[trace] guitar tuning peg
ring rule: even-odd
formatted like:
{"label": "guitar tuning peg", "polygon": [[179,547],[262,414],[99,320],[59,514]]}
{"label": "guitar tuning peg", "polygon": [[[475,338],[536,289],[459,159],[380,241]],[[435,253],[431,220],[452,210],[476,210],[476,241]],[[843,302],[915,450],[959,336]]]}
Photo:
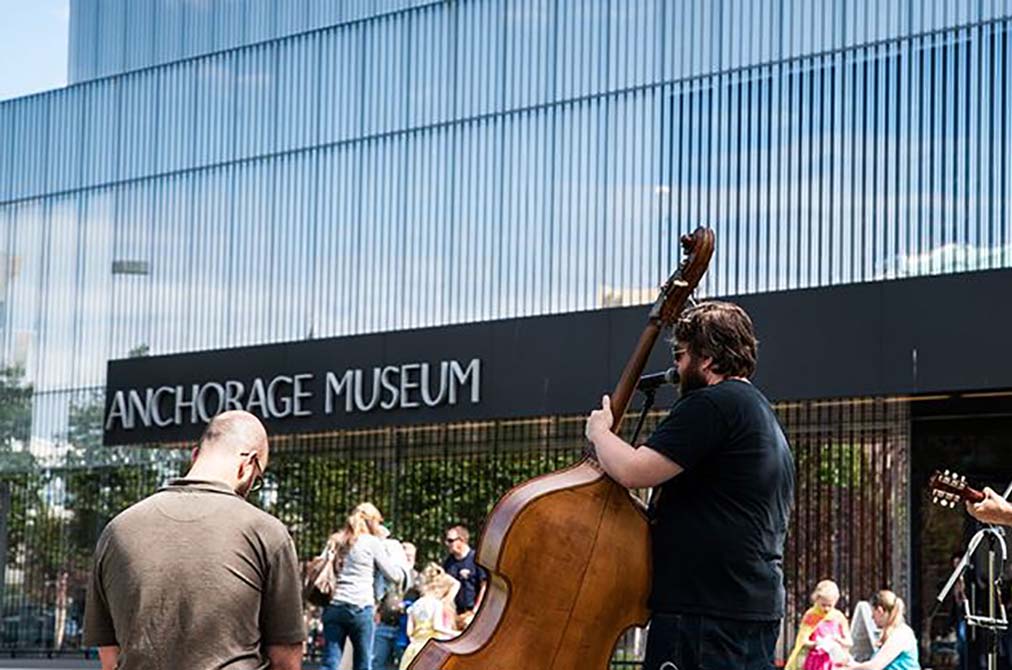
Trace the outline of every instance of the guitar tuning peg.
{"label": "guitar tuning peg", "polygon": [[934,504],[938,504],[939,502],[939,498],[936,496],[935,495],[932,499],[932,503]]}

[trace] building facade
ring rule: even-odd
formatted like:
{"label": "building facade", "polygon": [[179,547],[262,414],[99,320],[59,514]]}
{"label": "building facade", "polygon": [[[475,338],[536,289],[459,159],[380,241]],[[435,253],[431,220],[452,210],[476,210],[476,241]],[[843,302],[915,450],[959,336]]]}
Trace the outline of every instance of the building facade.
{"label": "building facade", "polygon": [[[926,313],[947,277],[999,276],[1012,265],[1009,33],[1012,8],[1007,2],[608,0],[470,0],[357,2],[237,0],[72,0],[70,87],[0,103],[0,344],[9,403],[0,486],[5,647],[73,650],[88,551],[108,517],[184,467],[187,455],[176,439],[153,446],[101,446],[109,407],[107,361],[334,338],[354,338],[513,319],[543,319],[645,304],[679,260],[678,236],[702,224],[714,229],[719,244],[700,295],[758,297],[760,335],[777,361],[775,341],[791,329],[769,317],[796,294],[845,302],[854,286],[909,286]],[[792,592],[787,637],[815,579],[835,575],[850,603],[888,585],[919,601],[938,568],[926,555],[957,522],[920,506],[917,451],[959,457],[955,443],[996,444],[1005,430],[1002,395],[1012,384],[1001,365],[932,373],[934,339],[903,355],[904,377],[851,379],[853,366],[814,368],[809,382],[764,371],[803,466],[788,568]],[[261,503],[286,520],[306,553],[358,498],[372,497],[400,514],[396,522],[435,552],[439,524],[462,518],[477,526],[498,494],[524,477],[569,462],[579,453],[581,414],[546,405],[540,416],[441,419],[425,425],[389,424],[279,436],[288,454]],[[865,347],[881,349],[894,331],[878,320]],[[988,326],[983,307],[969,322]],[[943,529],[921,541],[921,527]]]}

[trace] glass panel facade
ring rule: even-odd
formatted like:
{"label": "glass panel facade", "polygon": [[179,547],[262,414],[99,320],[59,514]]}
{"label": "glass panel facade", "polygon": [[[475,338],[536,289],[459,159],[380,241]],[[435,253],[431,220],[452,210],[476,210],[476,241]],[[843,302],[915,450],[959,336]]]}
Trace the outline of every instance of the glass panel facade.
{"label": "glass panel facade", "polygon": [[[715,228],[720,242],[702,292],[727,295],[1004,267],[1012,264],[1009,39],[1009,19],[695,77],[631,86],[648,67],[598,48],[567,70],[545,54],[569,53],[534,29],[534,19],[484,23],[516,5],[464,2],[429,7],[98,81],[0,104],[0,253],[11,260],[0,323],[4,360],[24,365],[38,391],[101,385],[104,362],[142,346],[155,354],[579,310],[651,300],[657,283],[677,261],[676,234],[702,224]],[[554,28],[587,37],[569,18],[554,17]]]}
{"label": "glass panel facade", "polygon": [[198,56],[342,23],[347,23],[437,2],[435,0],[70,0],[69,82],[74,83]]}
{"label": "glass panel facade", "polygon": [[[589,0],[578,2],[537,0],[251,0],[71,0],[69,82],[80,82],[345,23],[361,22],[377,16],[441,4],[449,11],[483,14],[482,23],[494,31],[508,33],[520,27],[516,40],[506,38],[516,50],[528,54],[517,65],[533,66],[542,58],[557,58],[563,71],[575,67],[604,72],[623,81],[627,70],[638,70],[643,81],[704,73],[784,59],[984,21],[1008,14],[1004,0],[975,0],[971,2],[884,0],[691,0]],[[449,38],[486,44],[487,31],[459,32]]]}
{"label": "glass panel facade", "polygon": [[[355,142],[381,135],[412,135],[432,127],[527,114],[540,109],[594,102],[612,104],[636,92],[662,99],[689,86],[700,93],[687,102],[733,149],[738,128],[727,119],[736,106],[791,102],[800,119],[822,120],[809,132],[830,131],[850,136],[866,125],[841,127],[851,106],[868,111],[867,133],[912,130],[941,131],[931,87],[957,80],[973,83],[962,99],[972,117],[993,107],[1000,123],[1001,95],[1007,86],[1005,21],[990,20],[973,26],[798,57],[774,59],[751,58],[735,63],[697,67],[689,64],[699,51],[673,35],[655,37],[669,3],[627,2],[606,16],[580,15],[589,5],[562,2],[551,16],[519,12],[520,3],[472,2],[440,4],[228,51],[0,104],[0,131],[9,143],[0,194],[4,202],[337,143]],[[756,127],[740,129],[755,138],[790,122],[785,112],[754,120]],[[721,97],[722,90],[750,79],[755,100]],[[879,118],[889,102],[904,106],[899,118]],[[615,131],[645,142],[657,139],[622,126]],[[84,159],[72,160],[69,153],[87,148]]]}

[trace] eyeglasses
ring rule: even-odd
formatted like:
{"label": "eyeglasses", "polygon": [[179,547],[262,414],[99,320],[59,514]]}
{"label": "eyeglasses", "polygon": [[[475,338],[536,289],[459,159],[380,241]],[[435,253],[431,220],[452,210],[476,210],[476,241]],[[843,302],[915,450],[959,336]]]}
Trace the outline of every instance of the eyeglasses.
{"label": "eyeglasses", "polygon": [[457,541],[457,540],[462,539],[459,537],[448,537],[444,539],[445,544],[450,545]]}
{"label": "eyeglasses", "polygon": [[263,470],[259,462],[257,452],[242,452],[238,455],[245,457],[252,455],[256,473],[253,482],[250,487],[249,492],[259,491],[263,486]]}

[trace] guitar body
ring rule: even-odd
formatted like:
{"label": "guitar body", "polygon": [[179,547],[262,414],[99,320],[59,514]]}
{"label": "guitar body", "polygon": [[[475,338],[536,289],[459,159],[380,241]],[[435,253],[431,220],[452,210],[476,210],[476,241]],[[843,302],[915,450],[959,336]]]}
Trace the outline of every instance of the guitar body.
{"label": "guitar body", "polygon": [[[587,460],[569,468],[534,479],[512,489],[499,501],[489,518],[478,550],[477,561],[491,573],[482,607],[465,633],[450,642],[429,641],[410,667],[449,670],[606,670],[619,636],[629,627],[646,624],[649,615],[646,604],[650,587],[650,551],[648,522],[642,504]],[[540,619],[545,625],[530,625]]]}

